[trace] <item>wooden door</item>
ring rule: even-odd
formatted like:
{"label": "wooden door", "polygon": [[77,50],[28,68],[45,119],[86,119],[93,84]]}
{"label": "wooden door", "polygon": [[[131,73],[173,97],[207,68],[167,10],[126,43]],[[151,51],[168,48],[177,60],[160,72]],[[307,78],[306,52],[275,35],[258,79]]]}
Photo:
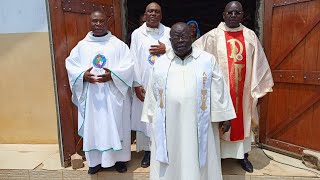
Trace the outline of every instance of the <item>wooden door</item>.
{"label": "wooden door", "polygon": [[49,0],[49,5],[52,37],[54,58],[54,66],[56,78],[56,82],[59,110],[59,116],[61,128],[61,135],[60,140],[62,140],[63,148],[64,166],[70,166],[70,156],[76,152],[81,152],[82,145],[77,132],[77,110],[71,101],[71,96],[65,64],[65,60],[74,46],[90,31],[90,13],[97,9],[106,12],[108,19],[108,28],[113,34],[119,38],[121,38],[121,27],[120,4],[120,0]]}
{"label": "wooden door", "polygon": [[273,76],[275,82],[274,91],[262,100],[261,109],[260,134],[260,140],[266,145],[278,148],[299,155],[305,149],[320,151],[320,100],[320,19],[320,0],[265,0],[264,47],[269,60]]}

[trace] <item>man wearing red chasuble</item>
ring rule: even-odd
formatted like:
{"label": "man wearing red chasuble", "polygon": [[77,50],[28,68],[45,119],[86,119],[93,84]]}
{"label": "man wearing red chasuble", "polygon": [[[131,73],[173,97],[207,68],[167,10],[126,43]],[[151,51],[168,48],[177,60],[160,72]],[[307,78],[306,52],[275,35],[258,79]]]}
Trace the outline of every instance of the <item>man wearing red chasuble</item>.
{"label": "man wearing red chasuble", "polygon": [[[221,150],[220,154],[222,159],[229,158],[238,159],[243,169],[249,172],[253,172],[253,166],[248,159],[248,153],[251,149],[252,134],[251,127],[258,125],[258,121],[257,105],[258,99],[262,97],[269,92],[272,92],[273,82],[271,71],[263,49],[256,34],[251,30],[241,24],[243,17],[243,9],[241,4],[237,1],[232,1],[226,5],[223,15],[224,22],[221,22],[218,27],[210,31],[194,42],[195,46],[208,52],[215,56],[229,86],[230,92],[237,116],[238,117],[230,121],[231,127],[229,131],[221,135],[221,139],[220,144]],[[223,123],[220,128],[224,129],[228,129],[228,123]]]}

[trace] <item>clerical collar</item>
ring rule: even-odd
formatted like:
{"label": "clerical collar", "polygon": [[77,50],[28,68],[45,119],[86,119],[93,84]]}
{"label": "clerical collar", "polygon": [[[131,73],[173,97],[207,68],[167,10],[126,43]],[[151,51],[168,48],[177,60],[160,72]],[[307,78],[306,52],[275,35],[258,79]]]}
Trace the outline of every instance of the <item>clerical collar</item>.
{"label": "clerical collar", "polygon": [[240,26],[236,28],[230,28],[224,23],[226,22],[221,22],[218,26],[218,28],[223,30],[224,31],[233,32],[242,31],[244,27],[240,22]]}
{"label": "clerical collar", "polygon": [[110,39],[111,36],[112,38],[112,34],[109,30],[108,32],[105,36],[97,37],[93,36],[93,32],[91,31],[86,35],[85,40],[92,42],[101,42],[106,41]]}
{"label": "clerical collar", "polygon": [[[200,53],[200,50],[194,47],[192,47],[192,51],[191,54],[190,54],[183,59],[187,59],[190,55],[191,56],[195,59],[197,59],[200,55],[201,51]],[[177,56],[174,52],[172,48],[166,53],[166,54],[169,59],[172,60],[175,58],[179,58],[179,59],[181,58]]]}
{"label": "clerical collar", "polygon": [[146,26],[146,31],[149,32],[159,33],[159,28],[151,28]]}

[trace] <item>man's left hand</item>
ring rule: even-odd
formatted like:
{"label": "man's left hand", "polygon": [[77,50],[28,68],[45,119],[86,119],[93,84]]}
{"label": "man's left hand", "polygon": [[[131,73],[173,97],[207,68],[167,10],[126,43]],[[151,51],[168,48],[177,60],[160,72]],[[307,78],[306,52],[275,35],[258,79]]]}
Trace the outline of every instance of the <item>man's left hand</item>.
{"label": "man's left hand", "polygon": [[154,55],[163,54],[166,52],[166,48],[165,44],[159,41],[158,40],[159,45],[151,45],[151,48],[149,50],[150,53]]}
{"label": "man's left hand", "polygon": [[222,134],[223,134],[229,131],[231,126],[231,121],[230,120],[228,121],[224,121],[219,123],[219,129],[221,130]]}
{"label": "man's left hand", "polygon": [[107,72],[104,74],[98,75],[97,78],[98,76],[97,82],[100,83],[104,83],[109,81],[112,80],[111,73],[112,72],[108,69],[106,68],[102,68]]}

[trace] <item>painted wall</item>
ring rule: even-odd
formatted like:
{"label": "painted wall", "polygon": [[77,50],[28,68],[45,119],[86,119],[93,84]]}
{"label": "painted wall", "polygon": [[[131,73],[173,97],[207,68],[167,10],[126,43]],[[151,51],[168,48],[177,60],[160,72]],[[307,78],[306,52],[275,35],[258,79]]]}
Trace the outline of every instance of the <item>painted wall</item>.
{"label": "painted wall", "polygon": [[25,144],[34,143],[58,143],[56,112],[52,71],[49,41],[48,25],[47,18],[45,0],[6,0],[0,2],[0,70],[1,74],[0,79],[0,143],[21,143]]}

